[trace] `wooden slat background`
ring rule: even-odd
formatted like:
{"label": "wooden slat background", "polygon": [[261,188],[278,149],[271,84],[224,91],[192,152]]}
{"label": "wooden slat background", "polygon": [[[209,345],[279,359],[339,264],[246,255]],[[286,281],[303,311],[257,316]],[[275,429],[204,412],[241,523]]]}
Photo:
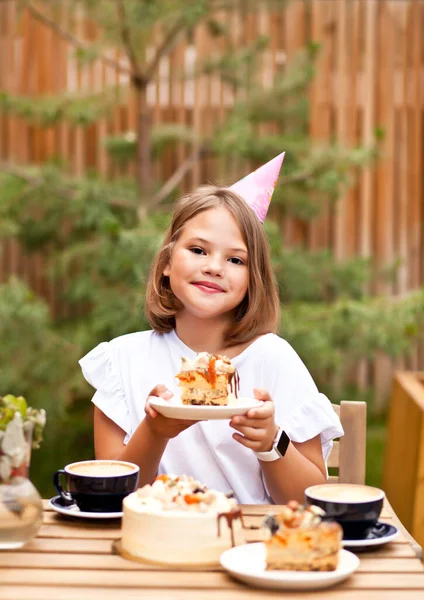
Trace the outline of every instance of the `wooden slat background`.
{"label": "wooden slat background", "polygon": [[[378,283],[373,292],[390,295],[404,294],[424,284],[423,104],[424,68],[424,0],[292,0],[283,11],[270,13],[262,10],[258,17],[234,11],[232,19],[235,40],[240,45],[263,32],[272,38],[261,65],[261,82],[270,85],[274,72],[310,40],[322,43],[317,72],[310,94],[311,106],[310,130],[313,140],[334,140],[347,145],[371,143],[377,126],[386,130],[378,166],[364,170],[357,185],[346,193],[334,209],[325,208],[313,224],[287,218],[282,224],[287,244],[300,244],[309,249],[331,248],[340,259],[356,256],[372,257],[376,266],[384,266],[399,257],[402,263],[394,283]],[[27,13],[18,18],[15,2],[0,2],[0,90],[34,97],[62,92],[98,92],[114,83],[127,87],[128,77],[101,61],[83,69],[75,64],[71,44]],[[58,155],[69,162],[75,175],[95,166],[103,175],[116,173],[101,142],[106,135],[135,128],[135,98],[130,94],[124,104],[116,108],[112,115],[87,128],[75,127],[65,123],[46,129],[27,124],[16,117],[0,115],[0,160],[38,163]],[[201,25],[195,30],[191,43],[181,43],[161,61],[157,74],[148,91],[155,123],[171,122],[191,125],[201,135],[221,119],[234,99],[215,75],[181,83],[175,75],[182,66],[188,71],[195,58],[210,55],[214,43]],[[54,285],[43,276],[43,258],[37,255],[25,256],[14,242],[8,242],[0,254],[0,281],[17,272],[38,292],[48,299],[55,312],[61,312]],[[371,371],[368,364],[358,365],[357,381],[364,384],[372,378],[381,397],[387,393],[392,366],[389,360],[379,357]],[[89,40],[96,38],[95,28],[72,10],[69,2],[63,2],[57,18],[62,27],[71,26],[78,39]],[[184,187],[189,188],[219,176],[219,163],[204,159],[184,178]],[[167,178],[186,156],[182,147],[155,166],[155,175]],[[404,367],[415,369],[422,365],[424,357],[417,352]],[[116,49],[109,53],[116,60],[125,60]],[[234,164],[234,180],[240,176],[240,165]]]}

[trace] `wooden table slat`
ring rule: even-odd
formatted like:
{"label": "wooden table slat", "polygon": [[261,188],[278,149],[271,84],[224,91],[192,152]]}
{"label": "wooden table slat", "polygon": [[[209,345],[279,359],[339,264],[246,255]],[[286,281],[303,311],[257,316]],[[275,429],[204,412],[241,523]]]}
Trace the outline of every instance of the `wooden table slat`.
{"label": "wooden table slat", "polygon": [[[82,554],[95,553],[103,555],[111,553],[111,548],[112,540],[106,539],[95,539],[49,538],[42,538],[38,537],[28,543],[21,552],[26,553],[73,553]],[[405,543],[396,543],[394,542],[377,549],[377,548],[367,553],[360,553],[361,557],[370,556],[374,557],[377,553],[380,558],[394,557],[392,558],[407,557],[416,557],[409,544]]]}
{"label": "wooden table slat", "polygon": [[[70,554],[48,553],[40,554],[30,553],[0,552],[0,568],[8,568],[69,569],[125,570],[154,570],[181,571],[181,567],[176,566],[164,568],[146,563],[133,562],[116,555],[80,554]],[[396,573],[421,572],[422,568],[418,561],[411,558],[394,558],[390,557],[383,560],[379,557],[366,555],[366,557],[362,556],[358,572],[376,573],[389,572]],[[208,571],[222,571],[220,565],[204,569]]]}
{"label": "wooden table slat", "polygon": [[[401,597],[398,590],[349,590],[336,588],[323,590],[322,595],[317,593],[309,594],[284,591],[284,597],[281,592],[272,592],[240,585],[239,589],[229,590],[201,590],[201,600],[239,600],[252,599],[263,600],[265,595],[274,598],[283,596],[284,600],[304,600],[324,598],[328,600],[401,600],[422,600],[422,591],[403,589]],[[117,587],[100,588],[79,586],[70,588],[45,586],[1,586],[1,600],[74,600],[78,599],[101,600],[115,600],[120,597],[126,600],[139,600],[145,597],[139,587],[133,588],[125,588],[124,596],[121,588]],[[149,600],[199,600],[199,590],[183,589],[175,590],[159,590],[149,589],[148,596]]]}
{"label": "wooden table slat", "polygon": [[[233,589],[241,585],[223,572],[189,571],[162,571],[159,577],[157,572],[149,570],[137,571],[115,571],[78,569],[74,570],[60,569],[42,569],[0,568],[0,580],[3,585],[19,585],[24,581],[26,585],[43,585],[100,587],[117,586],[123,588],[141,586],[145,589],[155,588],[160,589],[174,588],[203,590],[208,589]],[[385,589],[389,590],[418,589],[424,591],[424,572],[395,573],[363,573],[357,572],[342,583],[338,584],[338,588],[351,589]]]}
{"label": "wooden table slat", "polygon": [[[243,514],[253,516],[258,516],[263,518],[264,515],[273,512],[277,512],[281,509],[281,505],[243,505],[243,504],[239,507],[243,510]],[[392,517],[389,509],[384,506],[380,518],[383,519],[391,519]],[[49,505],[49,499],[43,499],[43,506],[45,511],[55,514],[55,512]]]}
{"label": "wooden table slat", "polygon": [[[109,530],[114,529],[119,530],[121,526],[121,519],[105,520],[92,520],[76,518],[72,518],[59,515],[52,511],[45,511],[43,517],[43,525],[49,525],[66,524],[70,527],[79,527],[83,526],[86,530],[103,528]],[[243,521],[246,527],[261,527],[263,522],[263,516],[255,515],[243,515]],[[386,519],[387,523],[391,520]]]}

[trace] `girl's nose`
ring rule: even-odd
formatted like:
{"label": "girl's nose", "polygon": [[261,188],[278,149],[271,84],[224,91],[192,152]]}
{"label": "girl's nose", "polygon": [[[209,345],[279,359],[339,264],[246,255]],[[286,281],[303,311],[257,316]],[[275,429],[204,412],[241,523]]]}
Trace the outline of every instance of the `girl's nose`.
{"label": "girl's nose", "polygon": [[206,263],[203,268],[203,273],[208,274],[215,276],[222,276],[223,274],[223,265],[221,260],[217,257],[216,258],[209,256],[209,259]]}

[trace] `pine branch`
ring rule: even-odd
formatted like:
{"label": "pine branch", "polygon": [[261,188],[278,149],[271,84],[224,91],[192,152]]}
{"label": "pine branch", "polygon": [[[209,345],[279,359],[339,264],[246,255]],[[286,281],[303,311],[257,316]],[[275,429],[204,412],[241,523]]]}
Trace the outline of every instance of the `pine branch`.
{"label": "pine branch", "polygon": [[30,174],[25,170],[20,168],[13,164],[5,162],[0,162],[0,172],[4,172],[24,181],[34,188],[39,188],[42,184],[42,179],[36,177]]}
{"label": "pine branch", "polygon": [[[85,51],[91,46],[83,42],[62,27],[52,19],[48,17],[41,11],[36,8],[30,3],[28,3],[27,8],[28,11],[34,18],[48,27],[60,37],[66,40],[78,49],[85,50]],[[113,59],[104,55],[99,55],[98,59],[108,65],[119,71],[132,76],[134,75],[133,70]]]}
{"label": "pine branch", "polygon": [[206,153],[207,149],[203,146],[195,150],[178,168],[161,188],[152,198],[149,206],[153,207],[159,204],[174,190],[184,177],[191,169],[196,162]]}
{"label": "pine branch", "polygon": [[[8,174],[24,181],[30,186],[16,197],[15,201],[21,200],[44,185],[46,181],[41,177],[37,177],[30,174],[27,170],[20,168],[15,165],[10,163],[0,162],[0,171]],[[60,196],[72,200],[77,197],[77,192],[69,188],[63,186],[53,185],[54,191]],[[120,208],[134,209],[136,205],[121,198],[117,197],[110,200],[109,205],[113,207]]]}
{"label": "pine branch", "polygon": [[316,168],[312,168],[303,171],[286,176],[280,176],[279,181],[279,186],[281,186],[306,181],[315,174]]}
{"label": "pine branch", "polygon": [[120,24],[120,31],[122,42],[133,70],[133,79],[139,80],[139,82],[143,80],[142,72],[132,42],[130,29],[128,25],[127,15],[125,7],[124,0],[116,0],[117,11]]}
{"label": "pine branch", "polygon": [[[424,299],[423,292],[419,290],[412,290],[395,296],[370,296],[360,302],[352,299],[347,300],[338,298],[336,301],[328,304],[321,303],[321,307],[317,304],[318,311],[314,312],[310,312],[309,315],[302,314],[302,327],[308,329],[310,323],[325,322],[338,311],[348,310],[352,306],[359,305],[368,307],[381,313],[395,309],[409,302],[416,302],[421,308],[424,314],[424,306],[421,301]],[[284,308],[288,310],[293,303],[289,302]],[[310,305],[313,303],[304,303]]]}
{"label": "pine branch", "polygon": [[175,39],[178,35],[185,27],[185,18],[181,16],[170,30],[165,36],[162,42],[159,46],[153,58],[150,63],[146,68],[144,77],[145,81],[150,81],[154,74],[158,66],[161,59],[167,52],[171,47]]}
{"label": "pine branch", "polygon": [[[24,181],[29,184],[30,188],[35,191],[37,189],[43,186],[45,182],[42,178],[32,175],[25,170],[20,168],[15,165],[8,163],[0,162],[0,172],[4,172]],[[65,187],[59,186],[55,186],[55,190],[59,194],[68,199],[72,199],[76,196],[71,189]],[[29,194],[29,189],[25,191]]]}

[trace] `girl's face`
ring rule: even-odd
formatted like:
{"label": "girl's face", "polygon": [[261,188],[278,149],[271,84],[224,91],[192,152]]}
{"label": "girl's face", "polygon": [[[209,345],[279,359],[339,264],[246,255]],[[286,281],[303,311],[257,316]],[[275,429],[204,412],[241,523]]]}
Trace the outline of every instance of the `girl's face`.
{"label": "girl's face", "polygon": [[234,309],[241,303],[246,294],[248,286],[248,253],[238,225],[231,213],[225,207],[217,207],[198,214],[186,223],[172,251],[170,264],[166,266],[163,274],[169,277],[172,291],[184,306],[183,310],[198,318],[214,318],[222,316],[229,317]]}

